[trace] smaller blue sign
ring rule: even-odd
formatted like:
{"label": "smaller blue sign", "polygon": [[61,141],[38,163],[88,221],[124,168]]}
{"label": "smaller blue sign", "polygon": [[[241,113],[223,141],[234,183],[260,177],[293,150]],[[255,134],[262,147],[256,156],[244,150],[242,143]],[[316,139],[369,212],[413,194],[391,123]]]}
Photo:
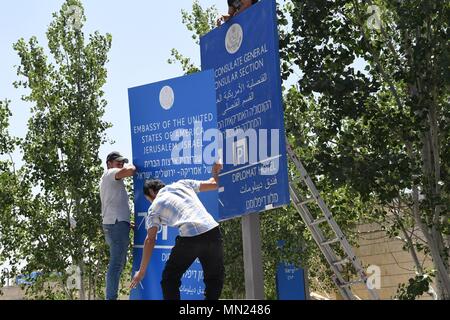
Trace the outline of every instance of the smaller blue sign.
{"label": "smaller blue sign", "polygon": [[283,263],[279,263],[277,267],[276,279],[277,291],[277,295],[279,300],[306,300],[305,280],[304,269],[299,268],[292,264]]}
{"label": "smaller blue sign", "polygon": [[16,284],[19,285],[32,285],[37,279],[41,274],[40,272],[32,272],[32,273],[28,275],[24,275],[22,274],[17,276],[16,279]]}

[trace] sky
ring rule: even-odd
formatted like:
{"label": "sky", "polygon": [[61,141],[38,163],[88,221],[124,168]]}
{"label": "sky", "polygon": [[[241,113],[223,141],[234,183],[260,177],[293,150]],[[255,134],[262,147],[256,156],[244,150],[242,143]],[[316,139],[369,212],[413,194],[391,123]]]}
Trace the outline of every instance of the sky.
{"label": "sky", "polygon": [[[104,119],[114,126],[106,132],[109,140],[115,140],[114,144],[107,143],[99,149],[100,158],[104,160],[110,151],[117,150],[132,159],[130,124],[128,104],[128,88],[177,77],[184,75],[180,65],[167,63],[172,48],[176,48],[182,54],[193,59],[196,64],[200,65],[200,49],[191,38],[191,34],[182,23],[181,9],[190,10],[192,6],[192,0],[168,0],[162,1],[148,0],[113,1],[109,0],[83,0],[87,21],[83,29],[86,35],[98,30],[101,34],[110,33],[113,39],[107,66],[108,74],[107,82],[103,89],[108,103]],[[19,79],[16,73],[16,67],[20,62],[19,57],[12,47],[18,39],[23,38],[27,41],[31,36],[36,36],[41,46],[45,48],[48,56],[46,32],[53,19],[51,14],[60,10],[64,0],[0,0],[0,100],[11,99],[10,109],[13,115],[10,122],[10,135],[24,138],[27,131],[27,122],[30,116],[30,104],[21,101],[21,96],[28,93],[23,89],[15,89],[11,83]],[[227,11],[226,0],[198,0],[204,8],[215,5],[220,14]],[[17,165],[22,163],[22,155],[17,151],[13,156]]]}

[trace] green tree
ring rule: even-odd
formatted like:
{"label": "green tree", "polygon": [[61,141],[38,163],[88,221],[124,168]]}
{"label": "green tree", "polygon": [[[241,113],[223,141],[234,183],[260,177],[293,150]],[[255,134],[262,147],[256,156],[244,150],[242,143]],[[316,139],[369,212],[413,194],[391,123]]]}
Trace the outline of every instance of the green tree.
{"label": "green tree", "polygon": [[12,155],[18,144],[19,140],[11,136],[8,131],[9,125],[9,119],[12,114],[9,108],[9,100],[0,101],[0,185],[2,186],[0,190],[0,201],[2,213],[0,217],[4,218],[9,215],[9,209],[14,203],[14,196],[16,192],[14,188],[16,185],[15,181],[16,173],[13,160]]}
{"label": "green tree", "polygon": [[[303,73],[288,93],[286,111],[289,116],[287,128],[300,153],[307,159],[306,165],[309,172],[324,179],[334,190],[345,186],[367,203],[375,203],[370,211],[373,220],[380,221],[392,236],[401,236],[416,262],[420,283],[415,287],[422,287],[425,272],[417,259],[417,252],[422,251],[432,258],[439,299],[450,299],[449,254],[450,243],[449,234],[449,138],[449,66],[448,28],[450,4],[445,1],[292,0],[284,13],[290,22],[290,29],[282,34],[281,44],[284,78],[291,78],[298,68]],[[355,70],[355,59],[365,62],[365,70]],[[410,231],[417,229],[420,233]]]}
{"label": "green tree", "polygon": [[[19,140],[11,136],[8,131],[11,112],[9,108],[9,100],[0,101],[0,191],[0,264],[7,262],[9,245],[12,244],[10,235],[17,227],[15,216],[20,198],[23,194],[27,194],[27,189],[20,186],[19,172],[16,172],[12,156],[12,154],[20,142]],[[10,278],[10,272],[6,273],[2,270],[0,274],[0,283],[3,284],[6,280]]]}
{"label": "green tree", "polygon": [[[22,78],[15,83],[16,88],[21,87],[29,89],[29,94],[22,99],[32,105],[27,134],[23,144],[23,150],[26,172],[29,183],[34,187],[34,198],[27,206],[22,207],[14,222],[21,225],[21,232],[12,235],[14,246],[10,246],[10,259],[15,259],[16,263],[23,259],[26,265],[23,272],[40,271],[41,275],[30,289],[32,294],[40,298],[74,298],[77,292],[79,299],[96,298],[103,295],[104,278],[107,262],[107,253],[101,227],[100,200],[98,194],[98,184],[103,169],[98,154],[99,148],[106,140],[104,131],[111,125],[102,120],[106,104],[102,89],[107,77],[106,65],[112,39],[110,34],[102,35],[96,32],[86,37],[82,30],[85,19],[83,6],[79,0],[67,0],[58,13],[53,14],[54,19],[47,31],[48,44],[51,55],[50,60],[34,36],[27,42],[22,38],[13,45],[21,60],[16,72]],[[73,278],[66,271],[69,266],[75,266],[74,270],[78,270],[81,279],[79,291],[71,282]]]}
{"label": "green tree", "polygon": [[[200,37],[210,31],[215,25],[218,14],[217,8],[213,6],[209,8],[203,9],[197,0],[194,0],[192,6],[192,12],[181,9],[182,22],[192,34],[192,38],[197,46],[199,45]],[[174,47],[171,51],[172,58],[167,59],[169,64],[180,63],[183,71],[186,75],[200,71],[200,68],[193,63],[190,58],[183,55]]]}

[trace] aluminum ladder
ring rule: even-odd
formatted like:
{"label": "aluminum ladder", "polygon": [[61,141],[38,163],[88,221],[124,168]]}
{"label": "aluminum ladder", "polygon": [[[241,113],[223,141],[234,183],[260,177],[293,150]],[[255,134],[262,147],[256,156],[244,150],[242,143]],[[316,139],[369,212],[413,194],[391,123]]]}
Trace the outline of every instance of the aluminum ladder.
{"label": "aluminum ladder", "polygon": [[[377,293],[368,283],[368,278],[360,262],[339,226],[333,218],[332,214],[325,203],[307,172],[288,141],[286,139],[286,146],[289,158],[291,159],[297,169],[300,173],[300,179],[307,187],[310,193],[310,197],[302,197],[294,182],[290,181],[289,186],[290,195],[294,206],[302,218],[327,261],[333,272],[333,280],[343,298],[347,300],[355,300],[356,298],[351,289],[353,285],[364,283],[370,295],[371,299],[376,300],[380,299]],[[343,274],[345,265],[351,263],[356,271],[357,280],[353,281],[346,281]],[[315,219],[306,205],[314,201],[319,207],[324,216]],[[336,237],[332,239],[327,239],[324,235],[324,231],[319,227],[326,223],[332,229]],[[342,258],[331,245],[338,242],[345,254]]]}

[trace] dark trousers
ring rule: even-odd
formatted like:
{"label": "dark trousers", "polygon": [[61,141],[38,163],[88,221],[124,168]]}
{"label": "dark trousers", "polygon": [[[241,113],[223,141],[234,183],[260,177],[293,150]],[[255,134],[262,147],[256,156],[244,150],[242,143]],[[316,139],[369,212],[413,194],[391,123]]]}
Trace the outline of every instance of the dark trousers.
{"label": "dark trousers", "polygon": [[166,264],[162,276],[161,287],[162,285],[163,296],[165,300],[180,300],[180,289],[182,276],[194,261],[198,257],[203,269],[205,288],[205,300],[218,300],[222,290],[224,279],[223,244],[221,233],[219,227],[217,227],[207,232],[193,237],[183,237],[177,236],[175,245],[172,249],[169,259]]}

